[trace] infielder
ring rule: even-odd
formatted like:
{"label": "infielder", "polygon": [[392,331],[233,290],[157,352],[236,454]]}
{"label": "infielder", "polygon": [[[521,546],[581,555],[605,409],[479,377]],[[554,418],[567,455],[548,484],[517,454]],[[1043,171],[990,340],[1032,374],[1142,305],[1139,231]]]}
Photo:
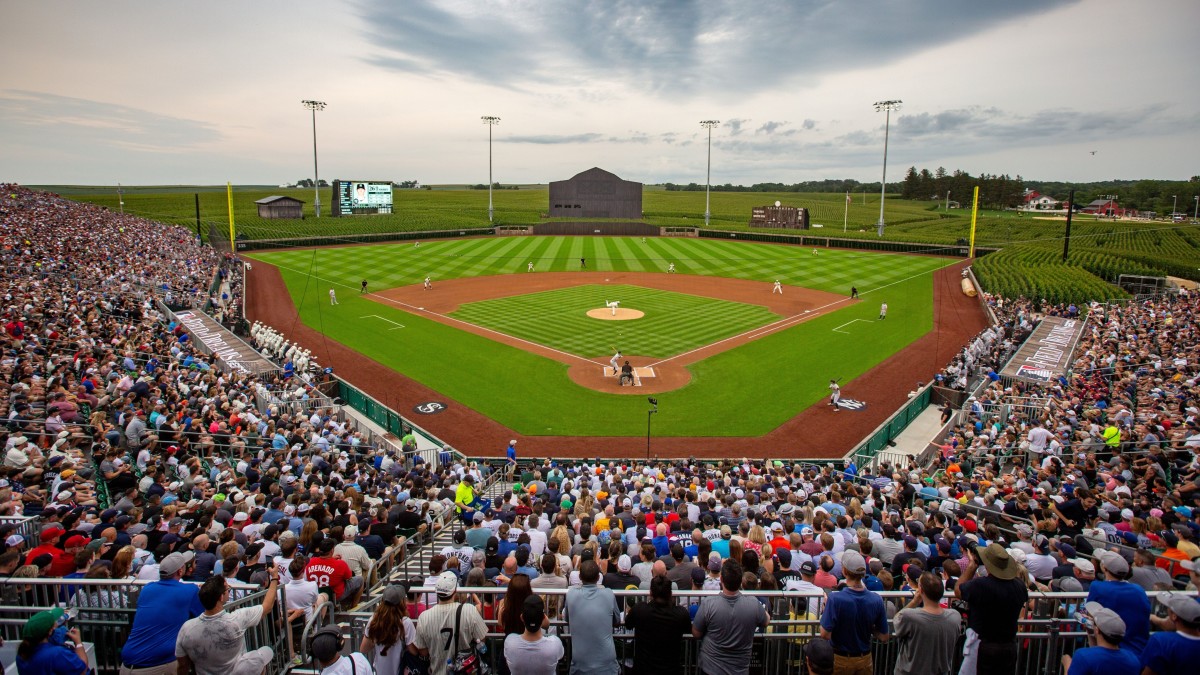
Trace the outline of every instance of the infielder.
{"label": "infielder", "polygon": [[614,347],[615,354],[610,361],[610,365],[612,366],[614,372],[614,376],[617,376],[619,372],[619,366],[621,357],[622,359],[622,354],[619,350]]}
{"label": "infielder", "polygon": [[772,294],[776,293],[783,294],[781,282],[780,280],[776,280],[773,287]]}
{"label": "infielder", "polygon": [[829,389],[831,390],[830,402],[829,404],[833,406],[836,411],[840,410],[839,402],[840,400],[840,387],[837,380],[830,379]]}
{"label": "infielder", "polygon": [[888,306],[886,302],[883,302],[881,305],[879,320],[884,320],[886,317],[888,309]]}
{"label": "infielder", "polygon": [[431,278],[427,276],[424,280],[423,285],[425,290],[429,290],[432,288],[431,279]]}
{"label": "infielder", "polygon": [[365,294],[367,290],[368,285],[368,281],[364,279],[361,283],[361,287],[360,294]]}
{"label": "infielder", "polygon": [[851,299],[858,298],[858,291],[856,287],[852,286],[851,291]]}
{"label": "infielder", "polygon": [[669,264],[667,271],[669,273],[674,273],[676,272],[675,268],[675,264],[673,262]]}
{"label": "infielder", "polygon": [[337,305],[339,304],[337,300],[336,293],[334,288],[329,288],[329,297],[332,305]]}
{"label": "infielder", "polygon": [[527,272],[534,272],[534,265],[531,261],[527,263]]}
{"label": "infielder", "polygon": [[619,305],[619,301],[613,301],[605,303],[607,307],[612,311],[612,316],[616,317],[616,311]]}
{"label": "infielder", "polygon": [[414,248],[418,248],[420,246],[420,242],[418,241],[417,240],[414,244]]}

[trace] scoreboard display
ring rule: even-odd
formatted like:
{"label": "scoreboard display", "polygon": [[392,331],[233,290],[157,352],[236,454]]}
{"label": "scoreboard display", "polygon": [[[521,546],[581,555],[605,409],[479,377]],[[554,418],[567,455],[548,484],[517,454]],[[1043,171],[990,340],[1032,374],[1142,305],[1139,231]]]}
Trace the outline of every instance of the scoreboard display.
{"label": "scoreboard display", "polygon": [[393,213],[393,189],[391,181],[341,180],[335,180],[333,184],[334,199],[332,209],[332,216]]}

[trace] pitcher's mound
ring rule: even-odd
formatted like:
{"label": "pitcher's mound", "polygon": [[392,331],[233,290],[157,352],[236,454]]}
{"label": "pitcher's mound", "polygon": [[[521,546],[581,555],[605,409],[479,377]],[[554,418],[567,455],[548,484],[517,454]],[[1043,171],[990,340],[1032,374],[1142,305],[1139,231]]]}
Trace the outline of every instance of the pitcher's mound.
{"label": "pitcher's mound", "polygon": [[587,312],[587,316],[595,319],[616,321],[633,320],[644,317],[644,312],[635,309],[619,308],[615,310],[615,316],[612,309],[606,308],[591,309]]}

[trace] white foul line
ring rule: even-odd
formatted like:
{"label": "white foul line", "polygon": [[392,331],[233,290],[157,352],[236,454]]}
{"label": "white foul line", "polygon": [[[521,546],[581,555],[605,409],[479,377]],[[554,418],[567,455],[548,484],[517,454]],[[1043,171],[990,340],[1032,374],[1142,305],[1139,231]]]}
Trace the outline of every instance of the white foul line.
{"label": "white foul line", "polygon": [[846,334],[850,334],[846,331],[839,330],[855,322],[871,322],[864,319],[854,319],[833,329],[834,332],[838,332]]}
{"label": "white foul line", "polygon": [[398,323],[391,320],[378,315],[366,315],[359,318],[376,318],[393,324],[396,327],[388,330],[394,330],[406,327],[403,325]]}

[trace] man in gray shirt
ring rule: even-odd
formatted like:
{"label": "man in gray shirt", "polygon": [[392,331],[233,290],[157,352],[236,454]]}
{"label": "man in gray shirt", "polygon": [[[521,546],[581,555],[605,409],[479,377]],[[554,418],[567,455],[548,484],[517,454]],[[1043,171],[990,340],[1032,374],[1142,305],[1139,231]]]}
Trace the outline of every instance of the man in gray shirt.
{"label": "man in gray shirt", "polygon": [[957,639],[960,632],[961,616],[956,610],[941,608],[940,602],[944,594],[944,587],[940,578],[926,571],[921,576],[911,601],[894,617],[894,635],[901,645],[894,672],[898,675],[939,675],[949,672],[953,664]]}
{"label": "man in gray shirt", "polygon": [[566,597],[566,614],[572,641],[571,675],[616,675],[618,671],[613,634],[613,628],[620,625],[620,616],[615,596],[612,590],[599,586],[600,574],[599,566],[593,561],[587,560],[580,565],[581,586],[569,590]]}
{"label": "man in gray shirt", "polygon": [[727,558],[721,566],[721,594],[704,598],[693,622],[693,636],[701,642],[699,661],[701,671],[707,675],[744,675],[748,674],[754,633],[759,628],[766,628],[769,618],[765,607],[756,599],[740,593],[744,570],[739,562]]}

